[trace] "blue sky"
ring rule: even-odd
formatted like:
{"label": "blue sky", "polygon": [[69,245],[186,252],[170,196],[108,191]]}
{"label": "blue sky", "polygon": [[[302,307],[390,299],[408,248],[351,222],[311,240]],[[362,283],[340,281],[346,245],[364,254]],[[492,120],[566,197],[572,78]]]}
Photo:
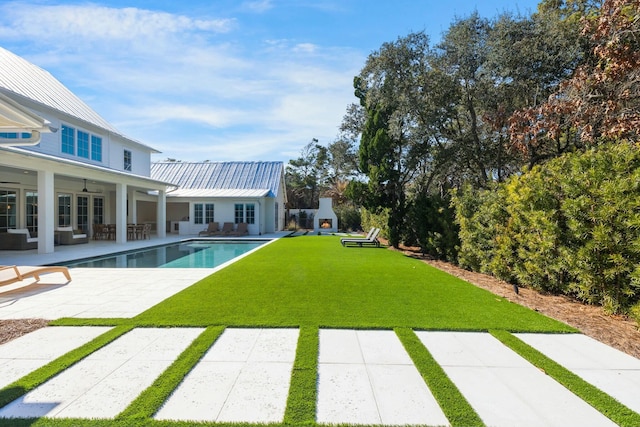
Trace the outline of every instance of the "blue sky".
{"label": "blue sky", "polygon": [[535,11],[538,0],[276,0],[236,1],[228,0],[60,1],[46,0],[6,1],[0,2],[0,45],[47,70],[124,134],[162,151],[153,160],[172,158],[185,161],[264,160],[286,161],[298,157],[304,145],[316,138],[324,145],[334,141],[348,104],[354,102],[352,80],[362,67],[368,55],[383,44],[415,31],[426,31],[434,45],[456,17],[465,17],[477,10],[482,17],[492,18],[503,12],[529,14]]}

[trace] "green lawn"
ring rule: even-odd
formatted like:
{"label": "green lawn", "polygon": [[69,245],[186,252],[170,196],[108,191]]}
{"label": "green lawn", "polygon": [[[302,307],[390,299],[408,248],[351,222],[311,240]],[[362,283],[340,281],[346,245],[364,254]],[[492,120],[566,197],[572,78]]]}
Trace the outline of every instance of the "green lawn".
{"label": "green lawn", "polygon": [[[114,329],[0,390],[0,406],[5,405],[135,327],[156,326],[204,326],[205,330],[156,381],[113,420],[104,421],[79,419],[0,420],[0,426],[136,426],[181,427],[193,424],[184,422],[154,421],[152,416],[227,327],[299,327],[300,332],[287,404],[283,422],[270,426],[281,427],[304,425],[316,427],[315,417],[317,394],[318,333],[321,327],[393,329],[446,415],[452,426],[484,426],[483,422],[415,335],[414,329],[489,331],[503,342],[619,424],[625,426],[640,426],[640,416],[545,357],[510,333],[520,331],[559,333],[576,332],[573,328],[515,304],[397,252],[375,248],[343,248],[335,236],[303,236],[274,242],[190,287],[132,319],[61,319],[52,323],[62,325],[116,325]],[[218,427],[224,424],[201,423]]]}
{"label": "green lawn", "polygon": [[134,319],[137,324],[200,326],[220,325],[231,326],[295,326],[374,328],[389,329],[403,327],[426,329],[487,331],[491,329],[539,332],[570,332],[574,330],[568,326],[501,298],[421,262],[389,250],[373,248],[344,248],[335,236],[304,236],[275,242],[157,305]]}

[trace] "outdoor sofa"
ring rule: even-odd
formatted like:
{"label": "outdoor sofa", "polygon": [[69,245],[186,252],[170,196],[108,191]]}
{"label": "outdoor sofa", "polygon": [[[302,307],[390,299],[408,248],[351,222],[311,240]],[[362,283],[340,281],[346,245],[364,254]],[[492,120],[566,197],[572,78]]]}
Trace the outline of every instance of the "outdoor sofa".
{"label": "outdoor sofa", "polygon": [[77,244],[88,243],[88,235],[77,230],[75,230],[71,227],[59,227],[55,231],[60,234],[58,240],[60,245],[72,245]]}
{"label": "outdoor sofa", "polygon": [[6,233],[0,233],[0,249],[5,250],[22,250],[37,249],[38,245],[38,240],[36,236],[32,236],[27,228],[23,229],[8,229]]}

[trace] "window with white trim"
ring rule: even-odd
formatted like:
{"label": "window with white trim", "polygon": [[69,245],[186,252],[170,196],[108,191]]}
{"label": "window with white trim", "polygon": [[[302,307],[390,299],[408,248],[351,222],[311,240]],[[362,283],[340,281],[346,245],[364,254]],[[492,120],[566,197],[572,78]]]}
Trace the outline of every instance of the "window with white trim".
{"label": "window with white trim", "polygon": [[90,159],[98,162],[102,162],[102,139],[101,137],[65,124],[62,124],[61,129],[61,151],[62,153],[71,155],[86,159]]}
{"label": "window with white trim", "polygon": [[98,136],[92,135],[91,136],[91,160],[102,162],[102,138]]}
{"label": "window with white trim", "polygon": [[75,155],[75,128],[68,126],[63,124],[61,128],[61,144],[62,142],[61,149],[62,153],[70,154],[71,155]]}
{"label": "window with white trim", "polygon": [[66,227],[71,226],[71,212],[72,196],[69,194],[58,194],[58,227]]}
{"label": "window with white trim", "polygon": [[89,159],[89,150],[90,149],[89,142],[89,134],[83,131],[77,130],[77,153],[78,157]]}
{"label": "window with white trim", "polygon": [[37,233],[38,229],[38,193],[33,191],[26,191],[25,194],[26,225],[30,233]]}
{"label": "window with white trim", "polygon": [[89,215],[89,197],[85,196],[78,196],[77,201],[76,210],[77,214],[76,218],[77,222],[77,228],[83,232],[81,233],[88,233]]}
{"label": "window with white trim", "polygon": [[10,228],[16,228],[17,224],[17,192],[14,190],[0,190],[0,231],[5,231]]}
{"label": "window with white trim", "polygon": [[214,204],[210,203],[203,204],[201,203],[195,203],[194,206],[194,224],[207,224],[214,221]]}
{"label": "window with white trim", "polygon": [[234,204],[234,219],[236,224],[240,223],[255,224],[255,204],[252,203],[248,204]]}
{"label": "window with white trim", "polygon": [[125,149],[123,155],[123,167],[125,171],[132,171],[132,152],[129,150]]}
{"label": "window with white trim", "polygon": [[255,204],[246,204],[245,207],[245,222],[248,224],[255,224]]}
{"label": "window with white trim", "polygon": [[235,204],[234,207],[234,221],[236,224],[244,222],[244,205],[242,204]]}
{"label": "window with white trim", "polygon": [[101,197],[93,197],[93,224],[104,224],[104,199]]}

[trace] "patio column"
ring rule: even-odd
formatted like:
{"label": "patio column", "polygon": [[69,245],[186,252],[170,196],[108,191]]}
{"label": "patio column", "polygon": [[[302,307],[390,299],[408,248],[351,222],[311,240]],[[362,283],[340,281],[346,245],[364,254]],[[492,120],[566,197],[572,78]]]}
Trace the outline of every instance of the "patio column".
{"label": "patio column", "polygon": [[159,190],[158,193],[157,207],[156,220],[156,231],[158,238],[166,238],[166,192],[162,190]]}
{"label": "patio column", "polygon": [[38,205],[38,254],[54,253],[54,243],[55,211],[55,200],[54,173],[51,171],[38,170],[37,175]]}
{"label": "patio column", "polygon": [[127,239],[127,184],[117,183],[116,186],[116,243],[126,243]]}
{"label": "patio column", "polygon": [[137,224],[137,208],[136,191],[131,188],[127,188],[127,199],[129,202],[127,216],[127,223]]}
{"label": "patio column", "polygon": [[255,220],[257,221],[258,227],[258,234],[260,235],[265,234],[265,218],[263,218],[262,206],[262,202],[260,198],[256,200],[256,205]]}

